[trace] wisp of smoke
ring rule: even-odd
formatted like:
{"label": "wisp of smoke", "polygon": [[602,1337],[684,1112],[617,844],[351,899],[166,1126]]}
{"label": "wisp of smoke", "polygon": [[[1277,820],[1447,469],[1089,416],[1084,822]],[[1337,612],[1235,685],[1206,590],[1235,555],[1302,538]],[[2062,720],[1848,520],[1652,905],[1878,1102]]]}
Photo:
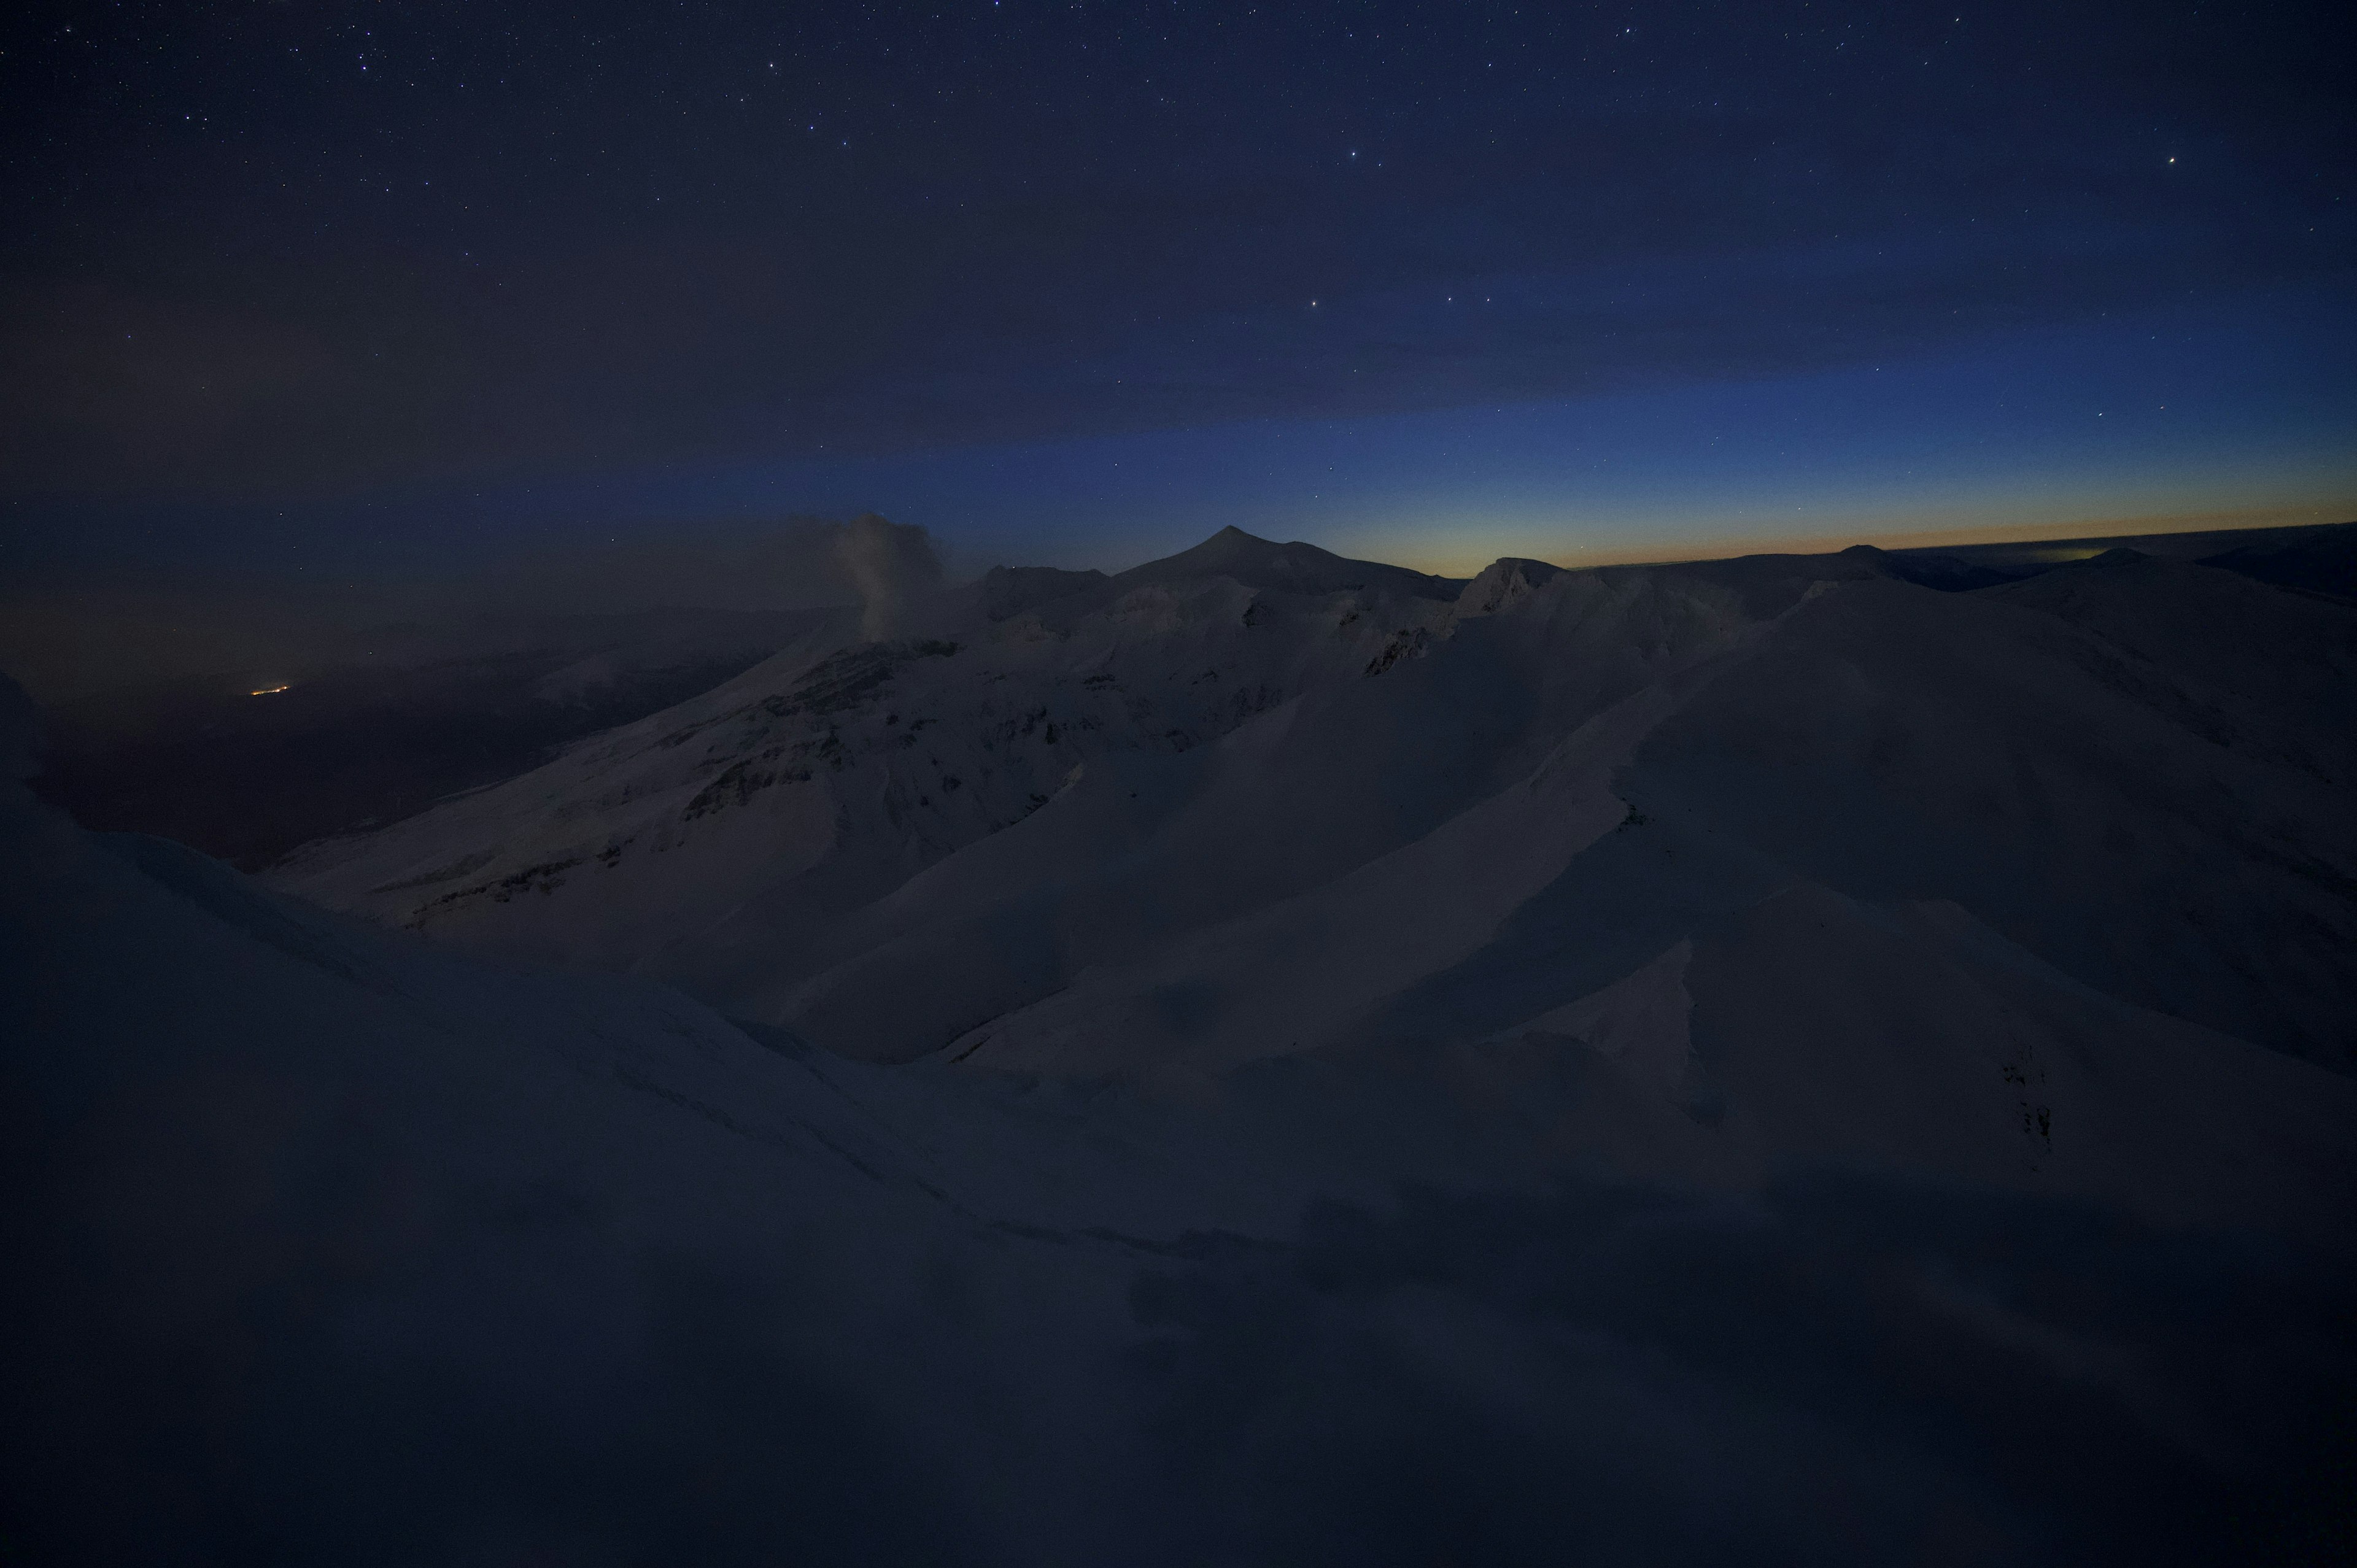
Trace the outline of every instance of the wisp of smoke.
{"label": "wisp of smoke", "polygon": [[873,641],[905,631],[915,607],[942,586],[943,570],[924,528],[895,523],[875,513],[866,513],[851,521],[837,540],[835,556],[858,590],[864,604],[862,636]]}

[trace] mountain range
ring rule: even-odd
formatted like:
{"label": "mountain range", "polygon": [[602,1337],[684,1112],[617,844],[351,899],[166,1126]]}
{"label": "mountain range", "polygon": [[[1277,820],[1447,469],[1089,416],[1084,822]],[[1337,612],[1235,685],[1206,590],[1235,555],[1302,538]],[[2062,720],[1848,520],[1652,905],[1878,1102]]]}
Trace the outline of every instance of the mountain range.
{"label": "mountain range", "polygon": [[[1574,572],[1509,559],[1462,583],[1230,532],[1120,575],[1034,570],[800,623],[791,644],[716,686],[386,828],[314,843],[255,880],[160,837],[89,833],[0,778],[0,1038],[9,1111],[8,1528],[37,1554],[85,1560],[1178,1562],[2194,1562],[2322,1559],[2345,1527],[2357,1307],[2357,610],[2223,568],[2124,552],[1995,579],[1875,551]],[[0,751],[28,754],[31,705],[5,690]]]}
{"label": "mountain range", "polygon": [[1518,1029],[1769,905],[1835,899],[1867,923],[1938,909],[1943,951],[2007,948],[2103,996],[2345,1071],[2357,1063],[2356,731],[2345,723],[2357,651],[2349,611],[2199,564],[2114,556],[1968,593],[1910,583],[1882,552],[1574,572],[1509,559],[1463,585],[1227,531],[1194,550],[1118,575],[995,573],[903,639],[862,641],[838,618],[712,692],[582,744],[544,767],[371,834],[316,844],[273,874],[290,893],[478,950],[639,973],[674,983],[717,1008],[845,1056],[897,1062],[932,1054],[1067,1073],[1191,1071],[1346,1042],[1479,1039]]}

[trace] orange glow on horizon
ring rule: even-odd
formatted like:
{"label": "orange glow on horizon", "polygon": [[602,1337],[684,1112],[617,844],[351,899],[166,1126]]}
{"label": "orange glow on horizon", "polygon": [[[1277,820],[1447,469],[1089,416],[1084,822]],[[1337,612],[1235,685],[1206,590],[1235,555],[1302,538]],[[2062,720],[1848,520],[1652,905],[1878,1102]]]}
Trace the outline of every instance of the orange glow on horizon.
{"label": "orange glow on horizon", "polygon": [[[1586,542],[1566,551],[1523,528],[1502,553],[1539,559],[1569,569],[1612,565],[1663,564],[1719,560],[1765,553],[1824,554],[1862,543],[1891,550],[1949,549],[1994,544],[2029,544],[2050,541],[2058,547],[2057,560],[2094,554],[2108,542],[2181,533],[2319,525],[2347,521],[2357,507],[2269,506],[2218,510],[2050,518],[2038,522],[1979,521],[1943,526],[1865,523],[1780,532],[1714,532],[1669,544],[1631,534]],[[1447,576],[1469,577],[1490,563],[1493,555],[1402,550],[1374,558]]]}

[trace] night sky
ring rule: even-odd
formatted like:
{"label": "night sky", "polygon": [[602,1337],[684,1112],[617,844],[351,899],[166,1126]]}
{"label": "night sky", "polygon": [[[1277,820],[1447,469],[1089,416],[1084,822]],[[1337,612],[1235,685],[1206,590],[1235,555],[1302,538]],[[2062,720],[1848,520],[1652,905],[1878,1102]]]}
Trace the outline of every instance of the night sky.
{"label": "night sky", "polygon": [[1425,5],[990,3],[892,5],[284,4],[33,5],[0,23],[5,227],[0,242],[0,546],[19,568],[253,567],[394,571],[565,542],[870,509],[932,529],[956,558],[1122,565],[1225,525],[1450,570],[1513,552],[1568,562],[1854,537],[2341,520],[2357,512],[2357,102],[2349,87],[2357,28],[2341,7],[2201,4]]}

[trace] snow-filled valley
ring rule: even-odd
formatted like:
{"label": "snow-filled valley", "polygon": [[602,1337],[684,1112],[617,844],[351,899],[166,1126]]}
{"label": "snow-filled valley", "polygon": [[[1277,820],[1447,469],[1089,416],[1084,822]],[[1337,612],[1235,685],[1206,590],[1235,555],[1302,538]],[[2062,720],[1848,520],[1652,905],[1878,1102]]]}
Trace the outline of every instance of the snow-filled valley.
{"label": "snow-filled valley", "polygon": [[32,1552],[86,1561],[1249,1563],[2319,1561],[2345,1537],[2357,1385],[2357,608],[2206,565],[2122,554],[1951,592],[1877,551],[1572,572],[1510,559],[1464,584],[1229,532],[1125,575],[999,570],[967,588],[830,618],[721,686],[371,834],[318,842],[257,881],[161,839],[84,833],[7,777],[0,1021],[9,1085],[12,1530]]}

